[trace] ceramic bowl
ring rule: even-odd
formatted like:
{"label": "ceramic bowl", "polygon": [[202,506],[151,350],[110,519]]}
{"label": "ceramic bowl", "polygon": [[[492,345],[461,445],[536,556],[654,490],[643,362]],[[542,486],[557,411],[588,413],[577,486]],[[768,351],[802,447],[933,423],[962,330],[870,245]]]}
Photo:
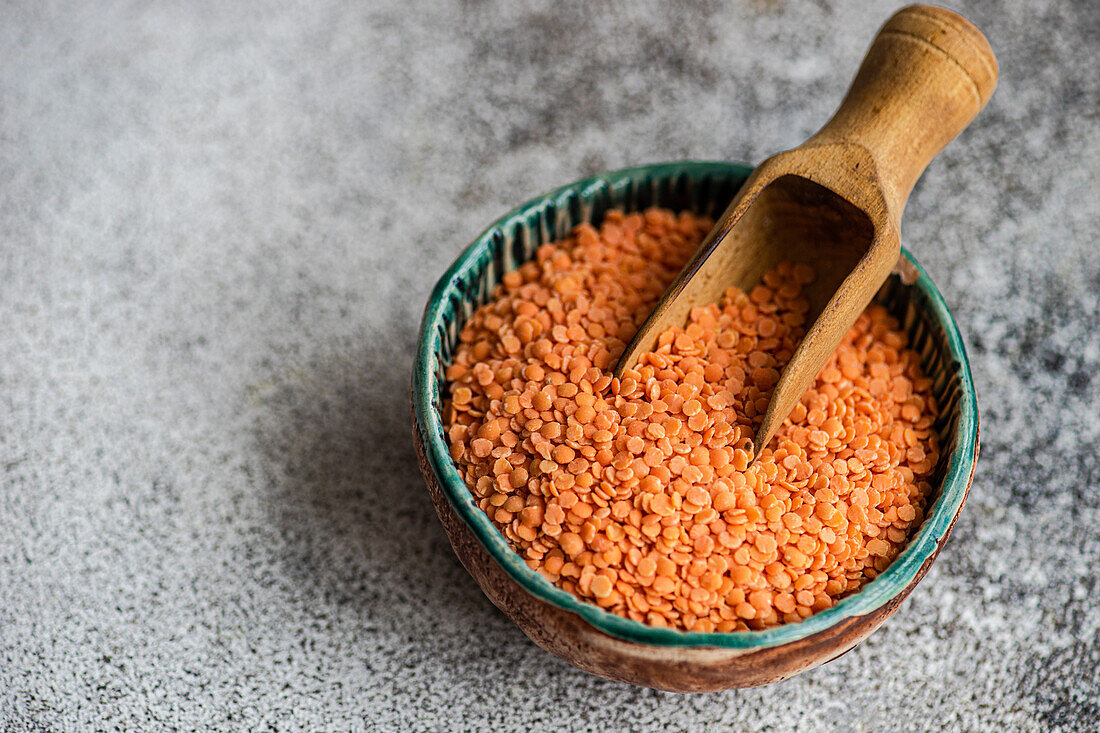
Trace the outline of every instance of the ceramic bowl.
{"label": "ceramic bowl", "polygon": [[961,337],[939,291],[911,254],[903,250],[898,266],[876,297],[904,325],[928,375],[934,377],[934,392],[942,411],[935,425],[943,452],[932,479],[936,495],[925,520],[907,547],[884,573],[835,605],[800,622],[761,631],[703,633],[657,628],[611,614],[558,588],[529,568],[475,503],[449,453],[441,417],[442,398],[447,387],[443,376],[466,318],[488,298],[503,275],[532,257],[538,245],[559,239],[580,222],[598,224],[607,209],[639,210],[654,205],[718,216],[751,172],[751,167],[729,163],[685,162],[636,167],[587,178],[524,204],[496,221],[460,255],[435,286],[424,312],[411,387],[416,451],[431,497],[457,556],[488,597],[538,645],[584,670],[611,679],[673,691],[706,691],[776,682],[840,656],[868,636],[892,614],[924,576],[946,541],[964,503],[973,477],[979,442],[979,418],[969,366]]}

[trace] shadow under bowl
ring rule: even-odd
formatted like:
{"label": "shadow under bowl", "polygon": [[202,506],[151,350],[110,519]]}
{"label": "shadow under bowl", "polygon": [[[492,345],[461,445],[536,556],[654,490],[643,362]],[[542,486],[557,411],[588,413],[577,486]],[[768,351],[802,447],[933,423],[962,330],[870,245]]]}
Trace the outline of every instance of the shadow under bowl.
{"label": "shadow under bowl", "polygon": [[717,217],[752,171],[749,166],[718,162],[680,162],[635,167],[587,178],[528,202],[496,221],[462,253],[434,287],[423,317],[411,386],[415,448],[435,507],[457,556],[492,602],[505,613],[537,644],[581,669],[602,677],[671,691],[694,692],[761,685],[781,680],[841,656],[865,638],[891,615],[924,576],[945,543],[964,504],[973,476],[979,444],[979,418],[968,360],[957,327],[934,283],[906,250],[876,298],[899,320],[919,354],[941,411],[935,425],[943,452],[932,477],[933,506],[909,544],[884,573],[835,605],[800,622],[760,631],[703,633],[654,627],[609,613],[558,588],[528,567],[477,505],[450,456],[441,416],[444,372],[457,345],[460,329],[476,308],[487,301],[503,275],[533,257],[537,246],[563,238],[577,223],[599,223],[607,209],[618,208],[629,212],[657,206]]}

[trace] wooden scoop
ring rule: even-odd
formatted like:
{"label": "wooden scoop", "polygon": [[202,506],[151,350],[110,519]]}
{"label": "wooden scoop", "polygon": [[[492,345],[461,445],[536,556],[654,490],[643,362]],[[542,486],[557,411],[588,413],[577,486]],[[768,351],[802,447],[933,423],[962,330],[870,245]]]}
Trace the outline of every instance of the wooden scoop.
{"label": "wooden scoop", "polygon": [[806,335],[782,373],[754,438],[754,458],[758,456],[895,266],[900,254],[899,221],[912,187],[932,158],[965,128],[989,100],[997,81],[998,66],[990,45],[981,32],[961,15],[938,7],[915,5],[903,8],[888,20],[875,38],[841,106],[827,124],[801,146],[772,156],[756,168],[711,232],[623,352],[614,372],[618,376],[654,347],[660,334],[672,326],[683,327],[691,308],[718,302],[730,285],[749,293],[765,272],[783,261],[809,264],[818,276],[805,290],[809,306]]}

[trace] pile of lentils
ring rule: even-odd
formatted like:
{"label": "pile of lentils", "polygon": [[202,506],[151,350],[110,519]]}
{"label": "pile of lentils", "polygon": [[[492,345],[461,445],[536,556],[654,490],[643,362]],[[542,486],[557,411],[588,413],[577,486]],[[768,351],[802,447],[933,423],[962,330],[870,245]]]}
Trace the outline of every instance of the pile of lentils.
{"label": "pile of lentils", "polygon": [[635,367],[616,379],[609,372],[631,337],[713,225],[708,218],[654,208],[638,213],[608,212],[599,227],[580,225],[564,240],[538,248],[535,259],[504,275],[491,300],[468,319],[447,376],[450,393],[443,412],[453,458],[478,504],[532,569],[565,590],[613,613],[655,626],[700,631],[761,629],[799,621],[851,594],[888,567],[923,519],[932,490],[929,479],[939,457],[931,385],[898,323],[876,304],[862,314],[767,448],[752,461],[752,436],[781,372],[803,335],[808,307],[801,289],[815,278],[811,268],[781,263],[748,294],[731,287],[719,303],[693,309],[684,327],[669,329]]}

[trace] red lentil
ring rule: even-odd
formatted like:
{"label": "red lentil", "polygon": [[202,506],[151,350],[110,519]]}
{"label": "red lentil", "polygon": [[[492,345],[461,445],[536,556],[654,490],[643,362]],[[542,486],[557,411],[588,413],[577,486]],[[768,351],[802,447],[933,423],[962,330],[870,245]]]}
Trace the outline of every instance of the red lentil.
{"label": "red lentil", "polygon": [[581,224],[564,241],[539,247],[534,260],[507,274],[488,302],[464,326],[453,363],[447,371],[451,394],[444,413],[453,457],[478,503],[527,563],[555,584],[614,613],[658,627],[729,631],[764,628],[806,618],[858,589],[892,563],[924,516],[939,445],[931,427],[938,410],[916,353],[908,348],[905,334],[881,306],[873,305],[860,317],[773,440],[750,468],[753,428],[802,334],[808,305],[800,293],[815,275],[803,265],[780,264],[748,294],[731,288],[719,304],[693,309],[687,324],[662,334],[655,349],[617,380],[608,373],[628,341],[712,225],[706,218],[653,209],[635,215],[609,211],[599,229]]}

